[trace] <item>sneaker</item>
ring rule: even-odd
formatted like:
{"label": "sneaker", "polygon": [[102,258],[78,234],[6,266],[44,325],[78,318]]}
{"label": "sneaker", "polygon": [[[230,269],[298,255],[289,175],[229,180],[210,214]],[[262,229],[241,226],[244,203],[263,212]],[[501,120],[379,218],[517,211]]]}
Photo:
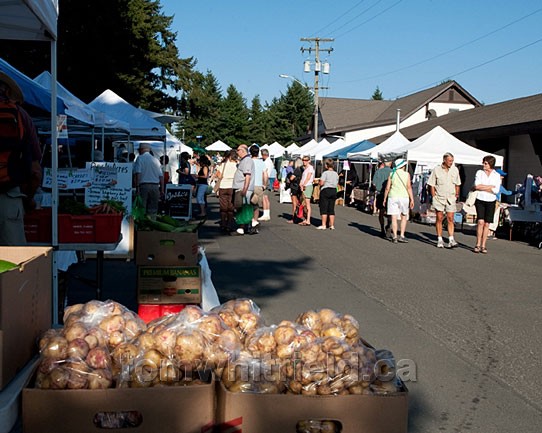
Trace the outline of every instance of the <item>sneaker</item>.
{"label": "sneaker", "polygon": [[392,238],[391,241],[392,243],[396,244],[398,243],[398,239],[395,237],[396,238]]}
{"label": "sneaker", "polygon": [[402,236],[398,238],[398,242],[401,243],[408,243],[408,240],[403,236]]}
{"label": "sneaker", "polygon": [[259,225],[260,223],[258,221],[252,220],[252,224],[251,222],[252,227],[255,227]]}
{"label": "sneaker", "polygon": [[335,230],[335,227],[334,226],[330,226],[329,229],[331,230]]}
{"label": "sneaker", "polygon": [[316,228],[318,229],[316,230],[326,230],[326,227],[324,226],[320,226]]}
{"label": "sneaker", "polygon": [[458,243],[454,240],[450,240],[447,246],[447,248],[454,248],[458,247]]}
{"label": "sneaker", "polygon": [[254,235],[259,234],[259,230],[257,228],[253,227],[248,231],[249,236],[250,235]]}
{"label": "sneaker", "polygon": [[231,235],[237,236],[241,236],[245,234],[243,228],[239,228],[235,231],[231,232]]}
{"label": "sneaker", "polygon": [[439,248],[444,248],[444,244],[443,240],[438,240],[436,247]]}
{"label": "sneaker", "polygon": [[269,221],[270,219],[270,217],[266,216],[262,216],[258,218],[258,221]]}

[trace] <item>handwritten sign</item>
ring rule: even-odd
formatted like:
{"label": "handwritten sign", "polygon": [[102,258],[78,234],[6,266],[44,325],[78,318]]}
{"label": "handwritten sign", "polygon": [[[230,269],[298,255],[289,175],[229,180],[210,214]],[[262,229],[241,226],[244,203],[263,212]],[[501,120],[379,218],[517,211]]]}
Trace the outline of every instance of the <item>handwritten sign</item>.
{"label": "handwritten sign", "polygon": [[[74,168],[72,169],[58,169],[57,176],[58,188],[64,190],[85,188],[90,186],[92,178],[91,170],[85,169],[78,169]],[[52,168],[45,168],[43,177],[42,186],[44,188],[52,188]]]}
{"label": "handwritten sign", "polygon": [[170,216],[177,219],[183,219],[187,220],[191,219],[192,211],[192,185],[181,185],[167,184],[166,187],[165,200],[165,204]]}
{"label": "handwritten sign", "polygon": [[96,162],[86,162],[86,168],[93,173],[93,185],[85,189],[85,205],[92,206],[99,204],[103,200],[116,200],[122,203],[126,210],[121,229],[122,236],[122,240],[118,246],[114,251],[106,252],[107,255],[123,254],[128,254],[130,250],[130,225],[129,220],[132,209],[132,163]]}

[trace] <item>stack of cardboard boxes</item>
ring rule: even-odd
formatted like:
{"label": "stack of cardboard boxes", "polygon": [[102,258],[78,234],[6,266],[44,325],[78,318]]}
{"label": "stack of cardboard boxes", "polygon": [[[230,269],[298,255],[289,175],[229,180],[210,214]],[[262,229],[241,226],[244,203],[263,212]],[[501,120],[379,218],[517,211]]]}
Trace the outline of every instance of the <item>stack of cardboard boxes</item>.
{"label": "stack of cardboard boxes", "polygon": [[136,237],[137,288],[139,308],[138,312],[142,319],[148,322],[167,313],[174,313],[180,311],[187,304],[200,304],[202,299],[202,286],[201,269],[198,263],[198,233],[179,233],[152,231],[138,231]]}

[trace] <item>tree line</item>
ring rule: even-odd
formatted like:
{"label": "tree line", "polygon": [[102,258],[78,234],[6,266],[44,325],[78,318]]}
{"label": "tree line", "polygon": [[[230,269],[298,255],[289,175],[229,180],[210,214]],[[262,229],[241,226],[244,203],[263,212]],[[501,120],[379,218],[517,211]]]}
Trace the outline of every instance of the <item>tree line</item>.
{"label": "tree line", "polygon": [[[112,90],[132,105],[154,111],[178,115],[184,119],[172,133],[188,142],[196,142],[196,136],[202,136],[201,144],[205,146],[219,139],[234,147],[241,143],[271,143],[275,141],[286,145],[307,134],[312,125],[313,97],[308,89],[296,82],[289,85],[286,92],[270,101],[262,101],[258,95],[249,103],[232,83],[224,91],[212,71],[198,72],[196,57],[185,54],[177,43],[177,33],[171,30],[174,17],[164,15],[159,0],[59,0],[58,41],[57,46],[58,58],[57,77],[59,82],[82,100],[88,103],[107,88]],[[32,78],[50,68],[50,43],[11,41],[3,46],[0,56]]]}

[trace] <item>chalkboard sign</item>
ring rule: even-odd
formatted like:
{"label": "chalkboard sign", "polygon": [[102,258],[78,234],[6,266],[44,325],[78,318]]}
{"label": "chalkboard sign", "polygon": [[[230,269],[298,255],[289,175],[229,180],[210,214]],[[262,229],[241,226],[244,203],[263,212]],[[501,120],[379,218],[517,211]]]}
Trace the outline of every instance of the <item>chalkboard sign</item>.
{"label": "chalkboard sign", "polygon": [[170,216],[174,218],[187,220],[191,219],[192,213],[192,185],[182,185],[166,184],[165,201],[166,208]]}

